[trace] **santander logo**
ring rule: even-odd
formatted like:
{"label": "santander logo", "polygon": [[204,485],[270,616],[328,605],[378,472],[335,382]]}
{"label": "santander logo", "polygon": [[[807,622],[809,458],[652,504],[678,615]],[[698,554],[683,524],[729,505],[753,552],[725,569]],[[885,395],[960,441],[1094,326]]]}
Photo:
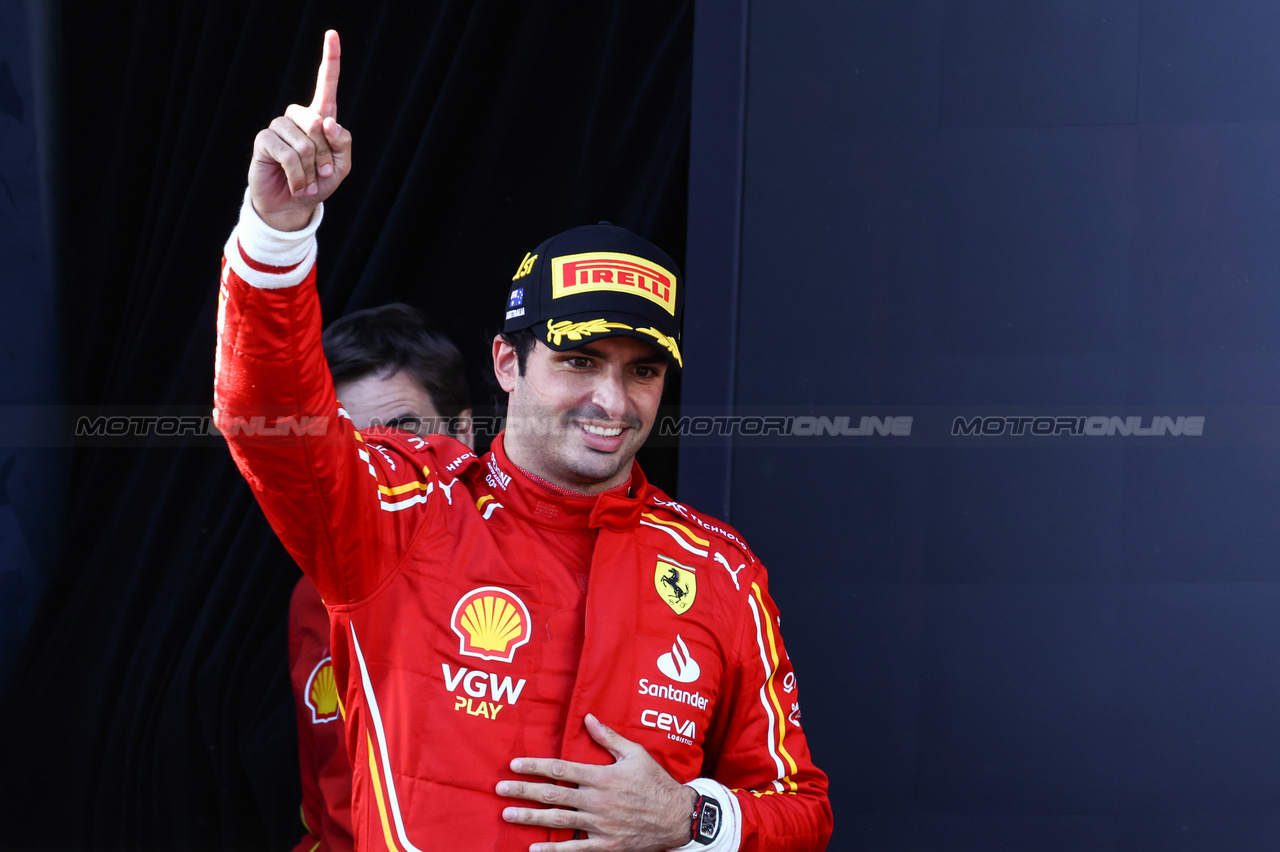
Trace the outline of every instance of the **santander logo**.
{"label": "santander logo", "polygon": [[697,680],[700,675],[700,666],[692,657],[681,637],[677,635],[676,641],[672,648],[671,652],[662,654],[657,661],[658,668],[666,676],[680,683],[691,683]]}

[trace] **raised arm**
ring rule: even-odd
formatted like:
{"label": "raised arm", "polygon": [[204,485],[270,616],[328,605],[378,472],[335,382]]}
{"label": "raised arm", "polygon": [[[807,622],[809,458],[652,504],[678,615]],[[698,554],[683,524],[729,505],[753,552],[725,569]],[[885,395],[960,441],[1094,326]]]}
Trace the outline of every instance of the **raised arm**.
{"label": "raised arm", "polygon": [[[340,48],[336,32],[326,34],[315,96],[310,106],[292,105],[256,137],[247,195],[238,224],[226,245],[219,301],[214,420],[228,442],[233,457],[282,542],[330,604],[361,600],[390,572],[419,516],[413,511],[391,512],[385,503],[401,494],[429,489],[422,462],[396,463],[395,454],[412,450],[391,446],[375,451],[365,444],[339,405],[322,347],[320,303],[315,287],[316,231],[324,214],[321,205],[351,170],[351,136],[335,122]],[[421,498],[414,507],[424,511],[428,501]]]}

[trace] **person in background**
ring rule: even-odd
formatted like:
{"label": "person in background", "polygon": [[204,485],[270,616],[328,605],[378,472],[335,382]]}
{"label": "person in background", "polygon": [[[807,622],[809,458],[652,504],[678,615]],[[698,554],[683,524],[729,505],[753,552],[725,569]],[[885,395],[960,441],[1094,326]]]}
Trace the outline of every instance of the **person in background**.
{"label": "person in background", "polygon": [[[391,426],[417,435],[448,434],[472,448],[471,409],[462,356],[450,340],[431,331],[419,311],[407,305],[396,303],[351,313],[335,321],[322,335],[323,350],[340,401],[358,430],[375,425]],[[351,819],[352,769],[346,753],[338,693],[330,651],[330,622],[323,602],[313,583],[304,575],[295,586],[289,609],[289,665],[297,716],[302,794],[301,816],[306,832],[294,848],[294,852],[351,852],[354,848]]]}

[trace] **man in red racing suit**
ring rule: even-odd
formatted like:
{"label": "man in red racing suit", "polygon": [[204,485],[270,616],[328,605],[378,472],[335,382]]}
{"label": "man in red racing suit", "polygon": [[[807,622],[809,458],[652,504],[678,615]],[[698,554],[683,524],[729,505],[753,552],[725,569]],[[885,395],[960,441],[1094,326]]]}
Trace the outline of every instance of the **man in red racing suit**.
{"label": "man in red racing suit", "polygon": [[[353,825],[357,849],[558,849],[572,838],[604,837],[632,849],[803,850],[824,848],[832,827],[826,776],[813,765],[799,719],[798,694],[763,567],[734,530],[678,504],[648,483],[629,453],[615,483],[595,494],[578,493],[512,463],[508,431],[482,459],[448,436],[421,438],[393,429],[355,430],[338,402],[322,352],[314,259],[322,210],[313,199],[305,226],[275,231],[254,211],[262,192],[251,169],[251,188],[224,258],[218,320],[215,419],[276,532],[323,596],[331,618],[333,662],[353,769]],[[289,121],[326,143],[329,162],[313,161],[300,182],[260,134],[253,167],[274,157],[295,198],[329,195],[349,168],[349,135],[332,120],[338,40],[330,34],[309,126],[291,111],[271,125]],[[657,350],[631,336],[613,349],[596,342],[564,357],[574,371],[610,362],[613,351]],[[633,437],[621,426],[582,439],[602,446]]]}

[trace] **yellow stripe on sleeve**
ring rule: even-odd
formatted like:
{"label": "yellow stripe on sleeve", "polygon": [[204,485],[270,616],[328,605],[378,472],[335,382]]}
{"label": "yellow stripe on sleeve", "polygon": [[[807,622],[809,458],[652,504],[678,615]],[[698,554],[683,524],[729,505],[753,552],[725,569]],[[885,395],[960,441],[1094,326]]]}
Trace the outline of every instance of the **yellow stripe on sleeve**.
{"label": "yellow stripe on sleeve", "polygon": [[660,519],[651,513],[643,513],[641,516],[651,521],[665,526],[674,527],[684,532],[691,540],[704,546],[710,546],[709,540],[702,538],[695,534],[686,526],[677,522],[664,520]]}
{"label": "yellow stripe on sleeve", "polygon": [[[778,717],[778,726],[779,734],[777,747],[779,752],[785,759],[792,773],[796,773],[799,768],[784,746],[786,716],[783,711],[774,686],[774,677],[778,668],[779,660],[773,626],[773,620],[768,609],[765,605],[758,584],[753,582],[752,591],[760,606],[766,630],[772,664],[772,668],[767,683],[767,690]],[[785,782],[794,790],[798,790],[798,784],[788,777]]]}
{"label": "yellow stripe on sleeve", "polygon": [[419,481],[416,481],[393,487],[379,485],[379,490],[384,494],[391,496],[398,495],[416,489],[426,491],[430,485]]}

